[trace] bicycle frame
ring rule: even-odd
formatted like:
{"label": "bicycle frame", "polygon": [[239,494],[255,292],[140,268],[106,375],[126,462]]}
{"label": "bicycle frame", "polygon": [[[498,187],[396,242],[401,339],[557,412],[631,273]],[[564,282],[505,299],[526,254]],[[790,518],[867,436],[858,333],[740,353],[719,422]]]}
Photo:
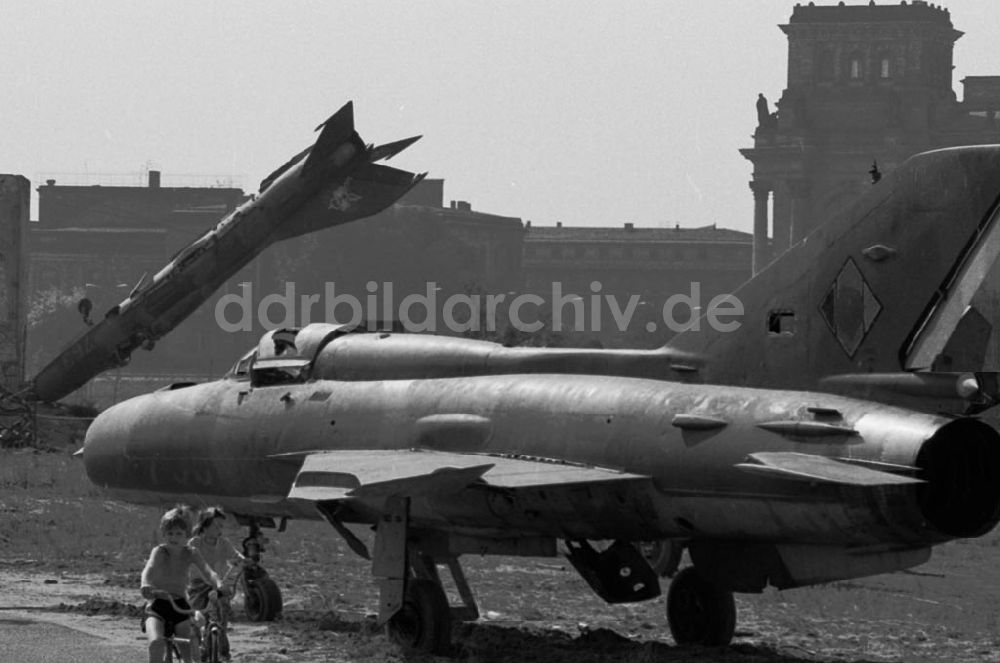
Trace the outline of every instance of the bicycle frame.
{"label": "bicycle frame", "polygon": [[[182,643],[186,644],[192,660],[194,660],[194,653],[190,646],[192,641],[197,642],[200,638],[199,632],[200,628],[199,621],[205,621],[206,632],[212,624],[208,619],[206,612],[189,608],[183,608],[177,605],[172,596],[167,595],[166,598],[177,613],[190,616],[193,638],[181,638],[174,632],[165,637],[166,645],[163,659],[167,663],[174,663],[174,661],[183,661],[184,657],[181,649]],[[218,647],[216,647],[216,658],[210,659],[211,663],[220,663]],[[218,600],[217,596],[209,596],[210,606],[214,602],[217,606]],[[219,626],[215,624],[216,633]]]}
{"label": "bicycle frame", "polygon": [[217,595],[209,598],[209,604],[205,610],[201,612],[206,622],[201,628],[201,645],[203,649],[203,660],[207,657],[208,663],[220,663],[222,658],[222,639],[225,629],[220,599]]}

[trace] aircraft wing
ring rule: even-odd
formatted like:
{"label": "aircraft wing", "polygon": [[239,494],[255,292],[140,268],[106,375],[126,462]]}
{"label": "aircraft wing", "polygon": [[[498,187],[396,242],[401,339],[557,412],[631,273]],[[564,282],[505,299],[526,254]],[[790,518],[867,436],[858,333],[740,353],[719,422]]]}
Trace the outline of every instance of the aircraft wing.
{"label": "aircraft wing", "polygon": [[504,454],[468,454],[416,449],[374,450],[319,451],[307,453],[289,494],[290,498],[319,501],[349,498],[372,498],[393,495],[417,496],[455,493],[477,482],[484,486],[507,489],[553,487],[614,481],[650,481],[649,476],[555,460]]}
{"label": "aircraft wing", "polygon": [[[419,496],[454,494],[474,484],[500,489],[549,488],[616,481],[648,482],[649,476],[605,468],[542,458],[504,454],[455,453],[414,448],[395,450],[344,450],[307,452],[288,497],[318,502],[350,498],[373,499],[394,495]],[[916,468],[890,466],[868,467],[850,460],[793,452],[760,452],[749,455],[744,462],[734,465],[739,470],[779,479],[861,486],[872,486],[924,483],[921,479],[905,475]],[[304,454],[281,454],[280,459]]]}

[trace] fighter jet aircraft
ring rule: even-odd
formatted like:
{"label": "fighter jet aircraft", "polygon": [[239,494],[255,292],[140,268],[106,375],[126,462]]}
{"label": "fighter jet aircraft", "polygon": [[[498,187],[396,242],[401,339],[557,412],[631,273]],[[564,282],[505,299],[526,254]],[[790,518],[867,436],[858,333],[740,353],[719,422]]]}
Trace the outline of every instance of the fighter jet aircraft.
{"label": "fighter jet aircraft", "polygon": [[[479,615],[457,559],[464,553],[541,556],[557,554],[557,540],[564,540],[569,560],[601,598],[612,603],[645,600],[660,594],[660,580],[632,542],[654,539],[683,540],[694,564],[673,577],[667,599],[668,623],[678,643],[726,644],[733,635],[736,617],[733,593],[799,586],[908,568],[926,561],[934,544],[984,534],[1000,521],[1000,435],[973,417],[946,417],[828,393],[695,384],[632,375],[643,367],[625,353],[592,355],[595,368],[572,370],[585,355],[522,355],[469,341],[359,333],[354,328],[322,323],[268,333],[219,382],[171,387],[115,405],[97,417],[87,433],[83,457],[89,478],[118,498],[140,503],[216,504],[257,524],[297,518],[325,518],[356,552],[371,557],[380,592],[380,619],[404,646],[435,653],[447,650],[452,619]],[[841,234],[824,234],[812,268],[833,279],[824,287],[817,277],[789,279],[787,288],[764,293],[799,303],[822,291],[813,306],[834,320],[830,327],[807,326],[802,366],[809,371],[823,362],[850,368],[865,346],[876,370],[898,370],[896,338],[916,339],[956,315],[937,305],[955,292],[938,286],[962,282],[989,254],[983,242],[996,220],[1000,147],[923,156],[879,183],[885,200],[864,214],[838,220]],[[906,261],[913,272],[910,237],[939,238],[929,226],[946,216],[958,238],[940,239],[924,274],[883,302],[865,274]],[[712,361],[703,348],[672,348],[648,352],[668,374],[703,374]],[[773,328],[751,329],[714,342],[716,356],[731,357]],[[449,567],[465,605],[452,609],[440,585],[438,564]],[[376,526],[372,552],[345,526],[351,522]],[[837,311],[856,306],[860,295],[862,332],[840,322]],[[761,275],[770,280],[790,265],[782,258]],[[848,360],[820,359],[831,351],[830,338]],[[877,323],[888,326],[887,336],[873,337]],[[937,190],[907,205],[903,197]],[[601,551],[589,541],[615,541]],[[896,231],[890,244],[882,224]]]}
{"label": "fighter jet aircraft", "polygon": [[380,146],[365,145],[354,128],[353,106],[350,102],[318,127],[318,140],[262,181],[257,194],[173,257],[147,284],[143,277],[126,299],[106,313],[104,318],[42,368],[25,389],[27,399],[53,402],[67,395],[104,370],[126,364],[132,352],[141,347],[147,349],[196,310],[216,289],[272,243],[373,215],[396,201],[427,174],[416,175],[374,163],[390,158],[416,141],[419,136]]}

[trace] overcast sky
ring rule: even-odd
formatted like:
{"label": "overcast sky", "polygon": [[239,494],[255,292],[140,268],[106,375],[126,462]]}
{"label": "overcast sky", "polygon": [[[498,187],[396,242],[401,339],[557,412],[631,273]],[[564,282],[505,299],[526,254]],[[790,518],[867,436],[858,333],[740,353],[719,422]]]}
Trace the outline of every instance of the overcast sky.
{"label": "overcast sky", "polygon": [[[176,0],[168,2],[57,2],[6,0],[0,20],[2,112],[0,172],[25,174],[35,187],[51,175],[63,183],[115,183],[99,173],[132,175],[131,184],[149,167],[163,171],[164,185],[227,181],[253,192],[263,177],[314,140],[313,129],[348,100],[354,100],[357,130],[367,142],[385,142],[420,133],[424,139],[389,163],[445,179],[445,198],[468,200],[476,210],[530,219],[534,224],[680,226],[716,225],[750,231],[752,218],[751,166],[736,150],[752,145],[757,92],[774,102],[785,86],[787,39],[777,26],[789,19],[795,2],[783,0],[735,0],[598,2],[530,0],[503,1],[211,2]],[[995,0],[954,0],[948,3],[955,28],[966,33],[955,45],[955,88],[963,76],[1000,74],[1000,8]]]}

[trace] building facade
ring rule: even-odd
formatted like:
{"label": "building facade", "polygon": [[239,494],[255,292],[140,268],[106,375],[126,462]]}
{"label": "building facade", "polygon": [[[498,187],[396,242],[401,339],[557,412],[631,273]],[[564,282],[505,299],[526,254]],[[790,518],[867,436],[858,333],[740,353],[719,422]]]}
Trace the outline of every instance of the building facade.
{"label": "building facade", "polygon": [[[690,319],[690,308],[707,307],[719,295],[731,293],[750,276],[751,239],[749,233],[709,226],[698,228],[635,227],[631,222],[618,227],[551,227],[529,226],[524,245],[524,267],[525,291],[545,299],[547,318],[558,314],[567,321],[558,331],[576,332],[576,341],[589,338],[608,346],[652,347],[662,344]],[[626,322],[621,314],[632,299],[637,303],[634,313]],[[583,325],[579,320],[574,307],[583,307]],[[596,317],[591,317],[596,304],[602,306]],[[673,314],[673,330],[665,317]],[[617,310],[610,309],[613,300]]]}
{"label": "building facade", "polygon": [[963,33],[954,28],[948,10],[919,0],[889,5],[795,5],[789,23],[779,26],[788,38],[787,84],[773,113],[762,95],[758,100],[758,120],[753,147],[739,151],[753,163],[752,190],[754,201],[754,272],[768,262],[853,201],[876,179],[918,152],[951,146],[1000,142],[1000,76],[971,76],[963,79],[963,101],[958,101],[952,88],[953,46]]}
{"label": "building facade", "polygon": [[[690,309],[704,308],[861,195],[877,179],[917,152],[949,146],[1000,142],[1000,76],[965,77],[961,102],[952,89],[953,46],[962,33],[955,29],[947,10],[920,0],[892,5],[796,5],[787,24],[779,26],[788,38],[787,85],[773,109],[761,95],[753,147],[739,151],[753,164],[754,234],[716,228],[540,227],[475,210],[464,200],[445,205],[442,180],[426,180],[388,210],[365,221],[309,234],[269,248],[150,353],[140,352],[115,375],[115,400],[151,385],[124,386],[152,375],[202,379],[218,375],[268,327],[321,320],[351,321],[353,310],[325,305],[336,293],[378,303],[361,311],[362,322],[385,326],[399,320],[399,304],[410,295],[425,297],[424,315],[440,316],[444,299],[457,294],[531,295],[544,301],[534,317],[551,326],[557,316],[573,344],[650,347],[663,343],[677,330],[666,324],[666,305],[678,298]],[[154,171],[146,187],[66,187],[51,181],[39,188],[39,222],[28,224],[28,375],[84,329],[86,315],[76,307],[80,299],[90,300],[96,317],[122,299],[144,274],[154,274],[173,254],[246,198],[239,188],[162,188]],[[219,300],[241,301],[252,314],[248,328],[222,329],[233,320],[219,318]],[[618,314],[635,302],[629,326],[623,330]],[[328,300],[310,311],[302,297]],[[677,323],[691,318],[677,309]],[[88,399],[107,403],[105,394]]]}
{"label": "building facade", "polygon": [[[190,243],[208,227],[246,200],[242,190],[234,188],[159,187],[159,172],[150,171],[148,187],[116,186],[64,186],[51,179],[39,188],[39,221],[28,225],[27,239],[29,308],[26,361],[29,377],[96,320],[128,296],[132,289],[159,271],[177,251]],[[170,335],[157,344],[156,353],[136,352],[130,365],[120,371],[124,376],[159,373],[200,375],[210,366],[219,371],[223,366],[204,362],[208,352],[222,342],[210,323],[209,308],[204,306]],[[254,274],[240,274],[245,279]]]}
{"label": "building facade", "polygon": [[27,303],[30,287],[26,282],[26,255],[23,248],[28,229],[30,198],[30,184],[26,178],[16,175],[0,174],[0,386],[9,391],[17,390],[24,377],[24,346],[26,333]]}

